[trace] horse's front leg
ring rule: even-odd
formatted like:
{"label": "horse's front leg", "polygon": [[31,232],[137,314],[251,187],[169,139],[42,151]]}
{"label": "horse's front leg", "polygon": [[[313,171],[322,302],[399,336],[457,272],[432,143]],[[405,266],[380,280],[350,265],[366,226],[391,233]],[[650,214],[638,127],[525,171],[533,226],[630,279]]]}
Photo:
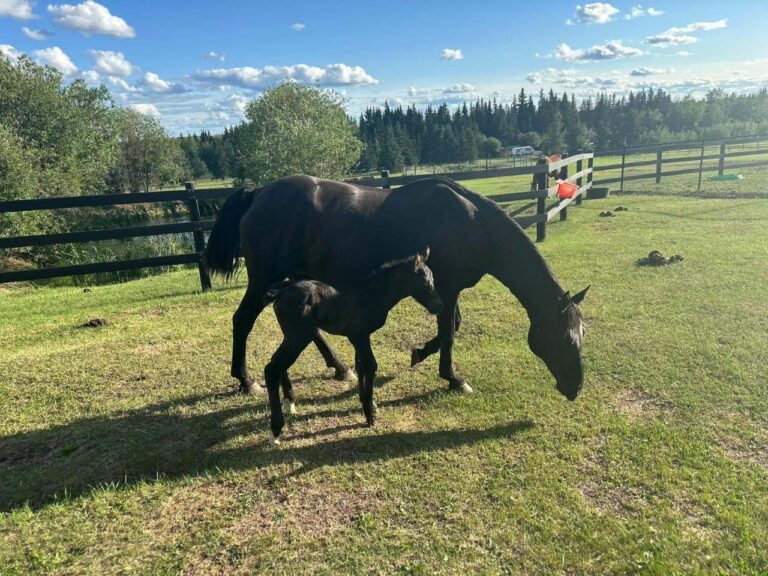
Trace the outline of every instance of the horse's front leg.
{"label": "horse's front leg", "polygon": [[241,393],[252,394],[258,387],[248,374],[246,362],[246,345],[248,336],[252,329],[256,319],[264,307],[263,298],[267,288],[262,285],[250,282],[246,292],[232,319],[233,331],[231,369],[231,375],[238,380],[240,385],[239,389]]}
{"label": "horse's front leg", "polygon": [[458,294],[447,297],[441,295],[444,303],[444,309],[438,318],[438,335],[440,343],[440,366],[439,371],[441,378],[448,380],[449,384],[449,389],[459,391],[465,393],[472,393],[473,389],[461,378],[454,373],[452,357],[452,350],[454,342],[456,325],[456,318],[455,309],[457,305],[458,298]]}
{"label": "horse's front leg", "polygon": [[335,369],[334,380],[343,381],[355,382],[357,379],[355,372],[344,363],[334,349],[330,345],[326,339],[319,331],[315,337],[314,342],[325,361],[327,367]]}
{"label": "horse's front leg", "polygon": [[[440,350],[440,339],[439,334],[427,342],[421,347],[413,348],[411,352],[411,367],[415,366],[427,358]],[[462,322],[462,318],[458,301],[455,307],[455,333],[459,330]],[[438,319],[438,333],[439,331],[439,317]]]}

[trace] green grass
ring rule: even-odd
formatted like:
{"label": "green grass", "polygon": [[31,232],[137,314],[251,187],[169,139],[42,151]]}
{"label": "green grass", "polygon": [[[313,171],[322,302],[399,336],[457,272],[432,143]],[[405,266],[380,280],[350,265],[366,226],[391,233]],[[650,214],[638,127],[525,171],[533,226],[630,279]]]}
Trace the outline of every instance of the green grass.
{"label": "green grass", "polygon": [[[245,287],[242,278],[233,286],[201,295],[194,270],[94,289],[11,289],[0,292],[0,573],[14,574],[765,574],[768,560],[768,402],[766,391],[768,202],[762,201],[629,196],[585,203],[570,210],[567,223],[552,223],[541,249],[568,289],[593,285],[582,309],[589,323],[585,350],[586,386],[577,402],[569,403],[554,390],[551,376],[526,347],[527,320],[521,307],[497,281],[487,278],[463,295],[464,324],[456,343],[456,368],[477,390],[470,397],[447,393],[433,357],[413,371],[407,368],[410,347],[433,335],[433,321],[411,301],[402,303],[373,341],[379,363],[378,426],[367,429],[353,389],[330,379],[317,351],[307,350],[294,369],[300,414],[291,421],[282,448],[267,445],[268,413],[264,399],[229,395],[230,317]],[[264,312],[250,340],[249,362],[254,373],[262,368],[279,339],[271,311]],[[683,263],[656,269],[635,267],[634,261],[654,249],[685,256]],[[90,318],[106,318],[110,325],[96,330],[77,327]],[[630,209],[611,219],[597,214],[620,203]],[[345,358],[352,358],[349,345],[334,338]]]}

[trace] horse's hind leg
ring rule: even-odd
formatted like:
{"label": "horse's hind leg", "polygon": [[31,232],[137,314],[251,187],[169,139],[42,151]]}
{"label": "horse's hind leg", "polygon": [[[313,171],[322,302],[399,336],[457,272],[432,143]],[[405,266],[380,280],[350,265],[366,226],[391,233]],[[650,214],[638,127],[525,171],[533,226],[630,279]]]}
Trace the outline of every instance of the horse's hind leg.
{"label": "horse's hind leg", "polygon": [[[420,348],[413,348],[411,352],[411,367],[415,366],[433,354],[440,350],[440,337],[437,335],[426,343]],[[455,331],[458,332],[462,322],[462,318],[458,302],[455,308]]]}
{"label": "horse's hind leg", "polygon": [[252,394],[257,387],[248,374],[246,362],[246,345],[248,336],[252,329],[256,319],[264,307],[263,298],[266,289],[250,283],[243,298],[233,317],[233,336],[231,370],[231,375],[240,382],[240,391],[246,394]]}
{"label": "horse's hind leg", "polygon": [[324,359],[327,367],[335,369],[334,379],[341,381],[348,381],[353,382],[357,379],[354,371],[347,366],[341,359],[324,336],[319,331],[313,340]]}

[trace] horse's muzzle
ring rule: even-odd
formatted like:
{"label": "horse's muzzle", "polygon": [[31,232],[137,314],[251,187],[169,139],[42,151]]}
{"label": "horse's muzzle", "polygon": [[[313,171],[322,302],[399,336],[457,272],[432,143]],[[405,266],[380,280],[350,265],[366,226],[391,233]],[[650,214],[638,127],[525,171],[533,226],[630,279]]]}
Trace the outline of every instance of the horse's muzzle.
{"label": "horse's muzzle", "polygon": [[434,298],[436,299],[432,299],[428,302],[427,309],[430,314],[436,315],[441,313],[443,309],[443,302],[438,298]]}

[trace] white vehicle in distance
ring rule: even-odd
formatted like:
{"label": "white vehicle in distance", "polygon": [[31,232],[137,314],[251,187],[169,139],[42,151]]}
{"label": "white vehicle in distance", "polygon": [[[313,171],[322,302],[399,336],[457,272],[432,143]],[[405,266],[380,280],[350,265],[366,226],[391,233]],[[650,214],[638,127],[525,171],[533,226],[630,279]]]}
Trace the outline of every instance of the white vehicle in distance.
{"label": "white vehicle in distance", "polygon": [[526,156],[530,155],[534,153],[534,148],[530,146],[519,146],[511,148],[511,155],[516,156]]}

